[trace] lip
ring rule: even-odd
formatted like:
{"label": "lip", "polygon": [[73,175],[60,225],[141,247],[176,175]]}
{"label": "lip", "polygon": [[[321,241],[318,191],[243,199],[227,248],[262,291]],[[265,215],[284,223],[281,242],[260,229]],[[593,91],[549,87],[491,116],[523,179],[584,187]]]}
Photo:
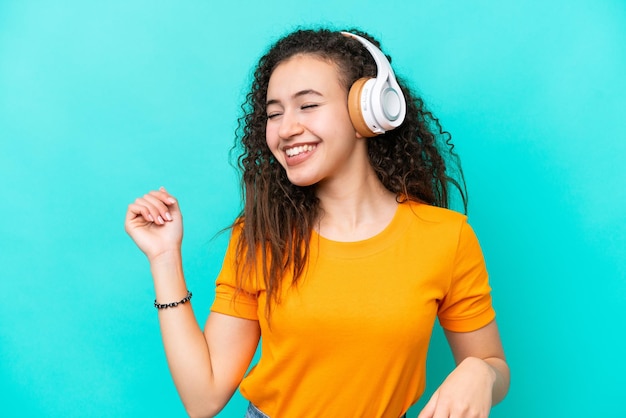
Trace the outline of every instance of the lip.
{"label": "lip", "polygon": [[[284,153],[286,164],[291,167],[300,164],[311,157],[316,151],[318,146],[318,142],[308,142],[304,143],[291,144],[282,148],[282,152]],[[313,148],[312,150],[303,152],[295,156],[287,156],[287,150],[302,146],[312,146]]]}

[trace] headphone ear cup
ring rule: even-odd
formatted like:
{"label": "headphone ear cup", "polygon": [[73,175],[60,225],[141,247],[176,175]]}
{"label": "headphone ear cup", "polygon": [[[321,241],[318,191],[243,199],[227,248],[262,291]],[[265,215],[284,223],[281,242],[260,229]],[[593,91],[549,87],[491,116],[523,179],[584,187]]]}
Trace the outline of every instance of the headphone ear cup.
{"label": "headphone ear cup", "polygon": [[355,81],[351,87],[348,96],[348,108],[351,121],[356,131],[364,137],[373,137],[377,135],[370,129],[365,121],[361,107],[361,97],[363,88],[366,82],[370,80],[370,78],[361,78]]}

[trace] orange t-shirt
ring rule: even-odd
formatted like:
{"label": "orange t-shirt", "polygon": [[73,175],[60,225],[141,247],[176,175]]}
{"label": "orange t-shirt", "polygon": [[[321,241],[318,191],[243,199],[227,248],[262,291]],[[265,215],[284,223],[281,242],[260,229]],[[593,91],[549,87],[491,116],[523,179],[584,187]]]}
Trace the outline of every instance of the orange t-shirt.
{"label": "orange t-shirt", "polygon": [[273,305],[270,328],[265,313],[266,294],[262,284],[248,287],[233,300],[235,263],[233,239],[225,257],[223,268],[217,279],[216,297],[212,311],[260,321],[262,356],[241,383],[240,390],[244,396],[270,417],[398,417],[417,401],[425,386],[425,365],[428,346],[436,316],[443,328],[458,332],[477,331],[495,318],[485,264],[478,241],[465,216],[452,211],[422,204],[406,202],[399,205],[393,220],[380,234],[359,242],[335,242],[313,233],[309,263],[297,286],[283,285],[280,304]]}

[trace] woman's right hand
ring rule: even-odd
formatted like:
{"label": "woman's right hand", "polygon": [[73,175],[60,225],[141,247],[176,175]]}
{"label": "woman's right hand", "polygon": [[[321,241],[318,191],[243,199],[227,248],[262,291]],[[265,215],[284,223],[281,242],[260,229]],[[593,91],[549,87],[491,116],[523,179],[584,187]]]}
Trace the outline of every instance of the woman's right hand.
{"label": "woman's right hand", "polygon": [[125,226],[126,231],[149,260],[153,261],[161,255],[172,251],[180,252],[183,234],[182,215],[176,199],[167,192],[163,187],[158,190],[152,191],[130,204],[126,213]]}

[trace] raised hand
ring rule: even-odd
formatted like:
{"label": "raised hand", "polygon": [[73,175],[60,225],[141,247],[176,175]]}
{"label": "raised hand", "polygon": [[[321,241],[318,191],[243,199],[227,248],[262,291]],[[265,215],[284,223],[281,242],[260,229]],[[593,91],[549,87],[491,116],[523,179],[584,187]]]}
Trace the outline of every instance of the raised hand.
{"label": "raised hand", "polygon": [[128,206],[125,222],[126,231],[149,260],[153,261],[161,255],[172,251],[179,252],[181,246],[183,233],[182,216],[177,200],[164,189],[152,191],[137,199]]}

